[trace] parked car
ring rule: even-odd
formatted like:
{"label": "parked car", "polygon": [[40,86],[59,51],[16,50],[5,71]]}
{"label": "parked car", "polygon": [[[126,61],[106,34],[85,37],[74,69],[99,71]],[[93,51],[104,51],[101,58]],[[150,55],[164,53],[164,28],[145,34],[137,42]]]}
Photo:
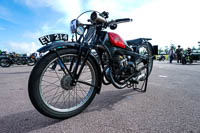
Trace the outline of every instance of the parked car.
{"label": "parked car", "polygon": [[166,60],[165,59],[165,56],[163,55],[158,55],[157,58],[157,60],[162,61]]}
{"label": "parked car", "polygon": [[165,52],[161,52],[157,57],[157,60],[162,61],[164,61],[166,59],[165,55],[167,54]]}

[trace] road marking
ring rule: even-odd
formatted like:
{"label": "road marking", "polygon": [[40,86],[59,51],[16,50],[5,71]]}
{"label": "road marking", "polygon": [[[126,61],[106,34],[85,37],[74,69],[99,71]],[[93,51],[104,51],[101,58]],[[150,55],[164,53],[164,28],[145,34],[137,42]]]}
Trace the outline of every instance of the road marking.
{"label": "road marking", "polygon": [[161,75],[157,75],[161,78],[167,78],[169,76]]}

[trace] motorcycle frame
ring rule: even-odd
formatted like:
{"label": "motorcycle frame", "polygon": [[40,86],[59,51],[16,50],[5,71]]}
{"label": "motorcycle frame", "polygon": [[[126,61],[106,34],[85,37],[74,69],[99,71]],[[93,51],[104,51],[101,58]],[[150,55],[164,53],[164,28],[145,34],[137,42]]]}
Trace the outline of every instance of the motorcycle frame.
{"label": "motorcycle frame", "polygon": [[[77,36],[75,42],[56,42],[49,45],[47,45],[39,49],[38,52],[43,52],[50,51],[55,52],[57,56],[60,63],[58,63],[65,74],[69,73],[72,79],[72,85],[76,85],[77,82],[97,88],[99,91],[97,92],[100,92],[101,86],[95,86],[86,82],[78,80],[83,69],[89,56],[91,56],[91,49],[95,49],[97,53],[99,62],[98,62],[96,58],[95,59],[96,63],[98,64],[101,75],[100,74],[101,83],[101,85],[103,81],[103,84],[107,85],[103,78],[105,75],[103,71],[103,66],[100,65],[103,61],[100,56],[101,56],[101,52],[105,52],[108,53],[109,57],[109,66],[111,66],[112,67],[114,59],[113,60],[113,55],[118,52],[124,55],[134,56],[135,60],[141,58],[145,60],[147,60],[148,59],[144,56],[139,54],[138,51],[138,46],[133,46],[135,47],[135,51],[134,51],[129,47],[126,46],[125,49],[113,46],[110,42],[108,36],[108,32],[102,31],[102,27],[100,27],[92,25],[87,25],[85,28],[85,32],[87,28],[87,31],[85,35],[80,35],[80,36],[77,40]],[[71,67],[72,69],[73,62],[71,62],[69,70],[66,66],[57,51],[65,48],[73,48],[78,49],[78,59],[73,71],[71,73]],[[145,41],[141,42],[147,44],[145,45],[150,45],[153,51],[152,45],[148,42],[149,41]],[[129,81],[134,75],[133,74],[125,80],[125,83]],[[62,48],[57,49],[57,46],[62,46]],[[81,59],[83,56],[83,61],[81,64]],[[148,71],[147,73],[147,77],[146,82],[148,79]],[[79,65],[80,67],[79,72],[78,69]],[[114,85],[113,83],[114,87],[118,87]],[[145,87],[146,89],[146,84]]]}

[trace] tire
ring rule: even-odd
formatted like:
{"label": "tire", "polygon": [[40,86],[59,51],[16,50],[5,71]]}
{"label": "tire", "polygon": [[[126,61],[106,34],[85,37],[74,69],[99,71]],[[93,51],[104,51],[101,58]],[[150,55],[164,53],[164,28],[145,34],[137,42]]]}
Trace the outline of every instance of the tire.
{"label": "tire", "polygon": [[36,60],[31,58],[27,60],[27,65],[30,66],[34,66],[36,64]]}
{"label": "tire", "polygon": [[18,60],[16,62],[17,65],[23,65],[22,61]]}
{"label": "tire", "polygon": [[192,64],[193,63],[193,59],[192,56],[189,56],[189,63]]}
{"label": "tire", "polygon": [[9,58],[1,58],[0,61],[0,66],[2,67],[6,67],[4,68],[9,67],[11,66],[11,62]]}
{"label": "tire", "polygon": [[[45,94],[42,89],[46,89],[51,85],[47,85],[47,88],[42,87],[46,85],[41,85],[44,83],[45,77],[48,72],[51,74],[55,72],[54,76],[60,76],[59,73],[60,75],[59,69],[60,65],[58,64],[55,69],[51,70],[52,65],[57,61],[59,62],[55,53],[51,52],[46,55],[40,59],[33,69],[30,76],[28,86],[28,91],[30,99],[35,108],[41,113],[46,116],[57,119],[65,119],[71,117],[80,113],[91,103],[95,96],[98,90],[93,87],[86,85],[84,86],[89,87],[89,89],[87,94],[82,101],[81,96],[82,95],[78,95],[85,92],[86,90],[87,93],[86,88],[82,88],[83,84],[79,83],[78,82],[74,88],[70,86],[68,88],[61,86],[62,81],[65,76],[61,77],[58,85],[57,86],[57,82],[53,82],[53,84],[56,84],[57,88],[52,88],[47,91],[56,91],[56,95],[58,93],[60,97],[58,101],[58,98],[55,104],[52,100],[52,103],[49,102],[45,96],[46,90]],[[97,67],[91,57],[89,55],[88,59],[84,68],[89,68],[91,76],[91,83],[95,86],[99,85],[100,79],[98,79],[98,74],[100,74],[100,71],[98,71]],[[67,67],[69,67],[67,63],[68,59],[72,57],[76,58],[78,55],[78,51],[75,49],[63,49],[58,51],[58,52],[62,59],[66,59],[64,61]],[[75,96],[78,96],[74,99],[76,99],[75,105],[72,107],[70,107],[71,102],[70,95],[74,93],[73,92],[77,94],[73,96],[73,101]],[[55,106],[57,104],[61,97],[61,94],[63,95],[63,103],[61,102],[64,107],[66,105],[66,109],[65,107],[61,108],[60,105]],[[90,81],[86,79],[89,75],[86,76],[86,73],[84,74],[84,69],[83,71],[79,78],[81,81],[82,75],[84,80],[85,81]],[[78,104],[77,100],[79,96],[80,101]],[[59,93],[57,89],[61,90],[61,93]],[[70,102],[68,104],[68,105],[64,102]],[[66,100],[66,95],[68,95],[67,97],[67,101]],[[54,100],[55,98],[55,94],[53,98]],[[47,81],[50,82],[50,79]],[[50,77],[46,77],[47,79]],[[52,71],[52,73],[49,72]],[[66,83],[68,82],[63,82]]]}
{"label": "tire", "polygon": [[182,64],[185,65],[186,63],[186,59],[184,58],[182,58]]}

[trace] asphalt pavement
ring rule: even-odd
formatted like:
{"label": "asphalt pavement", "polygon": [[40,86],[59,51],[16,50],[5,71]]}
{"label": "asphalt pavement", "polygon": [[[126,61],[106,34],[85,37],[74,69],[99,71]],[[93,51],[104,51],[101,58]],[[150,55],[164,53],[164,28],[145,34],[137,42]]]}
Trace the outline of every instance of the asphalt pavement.
{"label": "asphalt pavement", "polygon": [[147,91],[146,93],[137,92],[132,89],[126,89],[118,90],[111,85],[107,86],[103,86],[100,95],[97,95],[91,105],[82,113],[74,117],[62,121],[49,118],[38,113],[32,105],[29,99],[27,89],[28,80],[32,67],[26,66],[13,66],[9,68],[0,68],[0,133],[25,133],[29,132],[36,133],[142,133],[153,133],[157,132],[168,133],[200,133],[200,62],[189,65],[181,65],[174,62],[170,65],[167,61],[161,62],[155,61],[154,64],[153,70],[150,76]]}

